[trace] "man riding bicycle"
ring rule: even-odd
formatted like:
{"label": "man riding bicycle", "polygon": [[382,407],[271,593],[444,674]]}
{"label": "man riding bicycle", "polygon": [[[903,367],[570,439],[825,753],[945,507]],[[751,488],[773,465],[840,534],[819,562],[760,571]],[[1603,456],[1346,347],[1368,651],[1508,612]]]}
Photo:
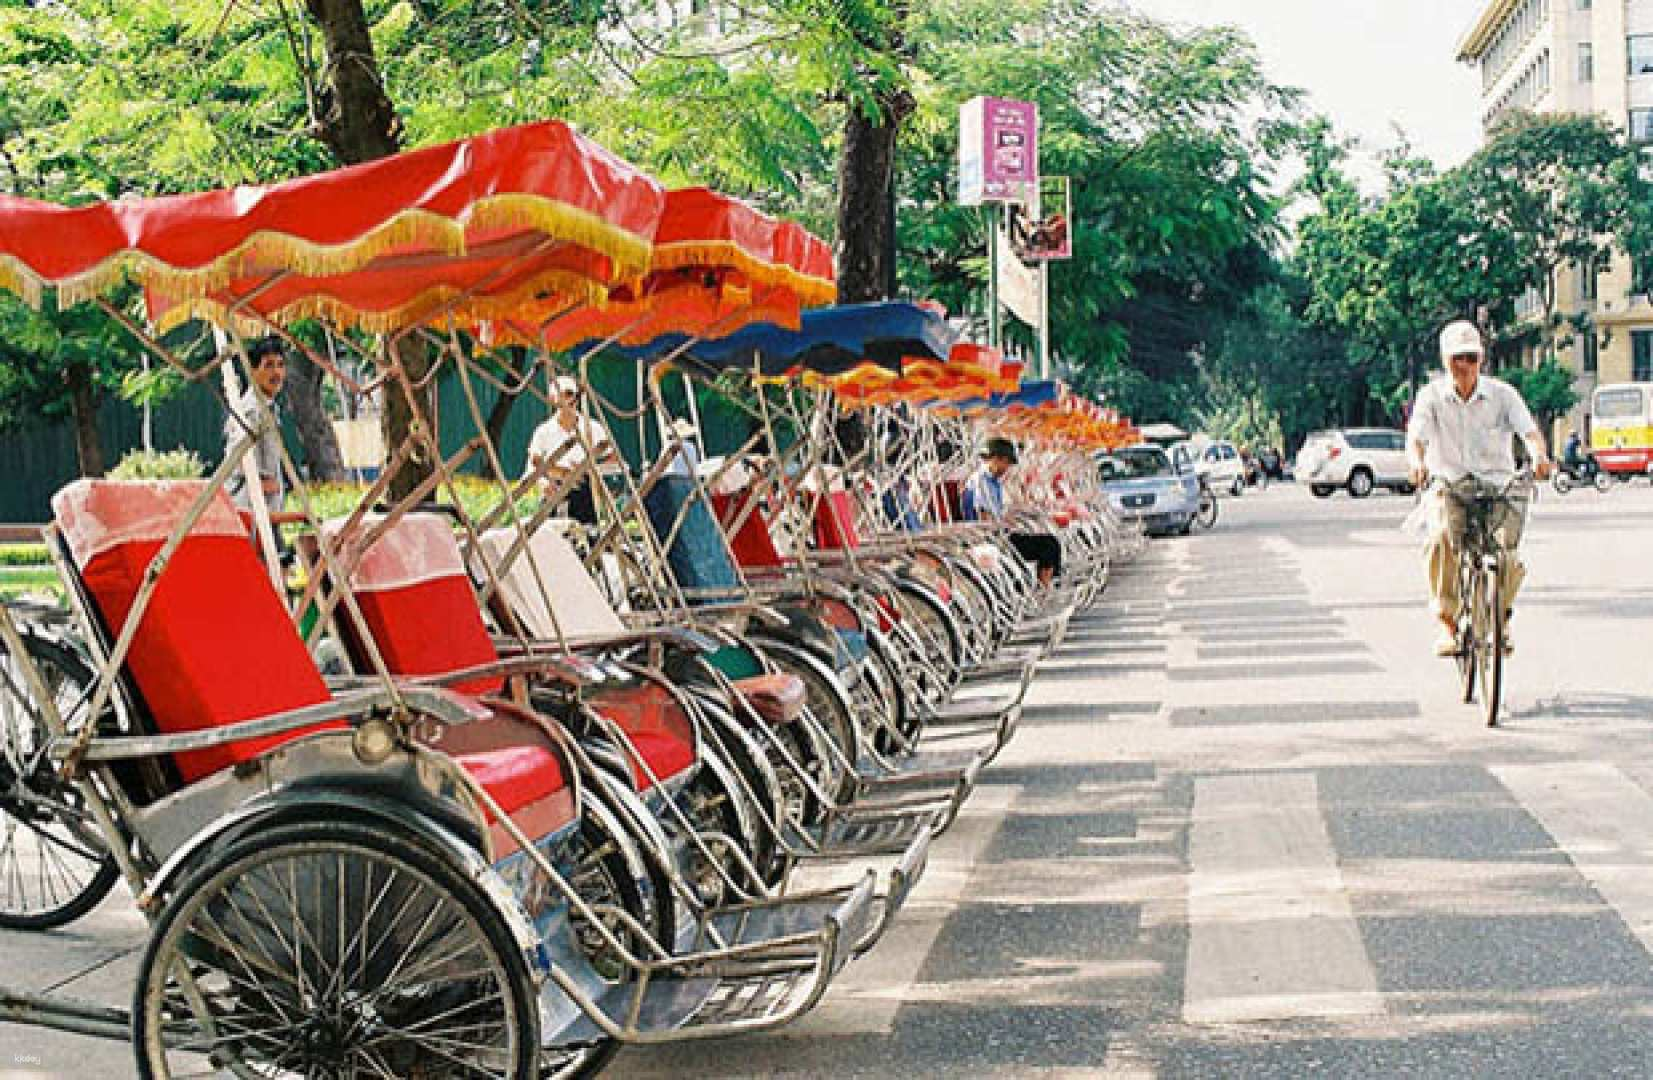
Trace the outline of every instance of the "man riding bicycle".
{"label": "man riding bicycle", "polygon": [[[1433,513],[1427,567],[1433,610],[1441,626],[1435,655],[1446,657],[1457,655],[1459,607],[1458,550],[1465,532],[1465,505],[1453,496],[1450,487],[1470,480],[1495,490],[1504,490],[1516,476],[1513,436],[1524,440],[1540,481],[1554,471],[1544,439],[1519,393],[1509,384],[1481,373],[1485,352],[1480,332],[1471,322],[1459,321],[1449,324],[1440,335],[1440,352],[1447,377],[1432,381],[1417,397],[1408,430],[1407,451],[1411,483],[1420,488],[1433,476],[1445,482],[1431,496],[1440,500]],[[1517,553],[1524,521],[1520,508],[1506,504],[1499,510],[1493,533],[1508,556],[1502,563],[1499,591],[1508,615],[1526,572]],[[1505,649],[1512,648],[1506,629]]]}

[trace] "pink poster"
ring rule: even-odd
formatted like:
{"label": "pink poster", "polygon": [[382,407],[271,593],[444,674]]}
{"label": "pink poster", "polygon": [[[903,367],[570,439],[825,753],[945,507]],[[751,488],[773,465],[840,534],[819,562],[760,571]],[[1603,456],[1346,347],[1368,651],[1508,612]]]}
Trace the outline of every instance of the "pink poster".
{"label": "pink poster", "polygon": [[1038,180],[1038,107],[1030,102],[977,96],[960,107],[960,155],[959,196],[961,204],[975,205],[985,202],[1026,201],[1031,199]]}

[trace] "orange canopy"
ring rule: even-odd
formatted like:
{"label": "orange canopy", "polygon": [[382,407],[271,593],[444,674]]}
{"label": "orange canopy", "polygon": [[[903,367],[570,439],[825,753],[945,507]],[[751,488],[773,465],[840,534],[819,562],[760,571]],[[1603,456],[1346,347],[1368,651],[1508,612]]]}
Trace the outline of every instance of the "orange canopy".
{"label": "orange canopy", "polygon": [[517,309],[505,325],[494,328],[494,335],[563,351],[583,341],[610,340],[625,346],[641,346],[665,334],[726,336],[756,322],[798,329],[802,307],[831,302],[837,295],[830,247],[793,223],[773,219],[738,200],[700,187],[669,191],[651,257],[651,272],[640,283],[615,289],[604,306],[558,305],[553,301]]}

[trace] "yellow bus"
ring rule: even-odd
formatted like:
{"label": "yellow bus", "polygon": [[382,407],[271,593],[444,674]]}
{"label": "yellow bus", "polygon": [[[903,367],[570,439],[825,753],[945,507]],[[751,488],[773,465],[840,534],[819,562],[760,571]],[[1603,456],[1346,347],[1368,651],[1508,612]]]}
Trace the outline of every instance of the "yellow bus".
{"label": "yellow bus", "polygon": [[1633,382],[1602,385],[1595,390],[1592,403],[1590,447],[1602,469],[1622,476],[1648,474],[1653,468],[1653,382]]}

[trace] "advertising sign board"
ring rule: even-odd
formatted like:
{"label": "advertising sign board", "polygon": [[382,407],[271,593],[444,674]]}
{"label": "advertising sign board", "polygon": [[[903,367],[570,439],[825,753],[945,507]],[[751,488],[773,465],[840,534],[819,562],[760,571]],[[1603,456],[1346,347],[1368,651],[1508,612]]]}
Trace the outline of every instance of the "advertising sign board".
{"label": "advertising sign board", "polygon": [[960,106],[959,202],[964,205],[979,205],[985,202],[1021,202],[1033,198],[1038,178],[1038,111],[1034,103],[987,97],[975,97]]}

